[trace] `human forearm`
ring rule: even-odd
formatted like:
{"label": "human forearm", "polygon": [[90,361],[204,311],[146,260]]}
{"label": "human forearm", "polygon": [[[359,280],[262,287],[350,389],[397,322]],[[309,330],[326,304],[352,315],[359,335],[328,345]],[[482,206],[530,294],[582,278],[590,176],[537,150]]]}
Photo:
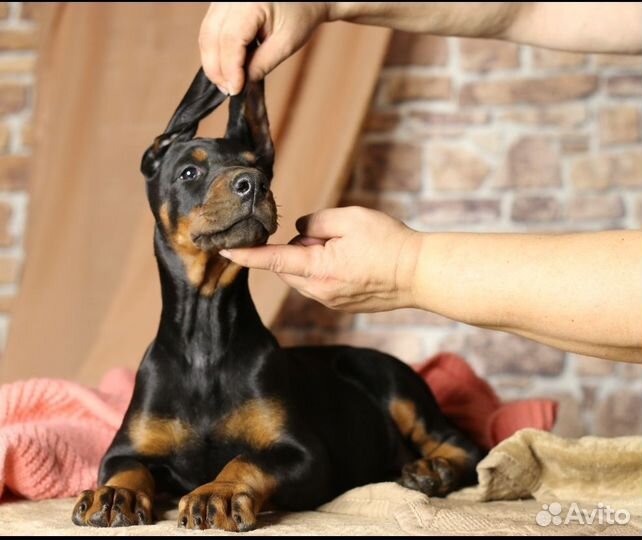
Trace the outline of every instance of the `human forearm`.
{"label": "human forearm", "polygon": [[418,306],[473,325],[512,332],[564,349],[591,355],[638,362],[642,361],[642,233],[631,231],[612,231],[608,232],[561,235],[477,234],[460,233],[423,235],[422,246],[414,276],[415,300]]}
{"label": "human forearm", "polygon": [[293,288],[331,308],[355,312],[385,311],[405,307],[419,307],[471,325],[510,332],[569,351],[605,358],[642,363],[642,232],[620,231],[558,235],[445,233],[423,233],[412,230],[383,213],[357,207],[322,210],[297,220],[299,235],[288,245],[272,245],[220,253],[241,265],[274,271]]}
{"label": "human forearm", "polygon": [[574,51],[640,53],[642,49],[642,4],[638,3],[480,3],[453,2],[447,3],[376,3],[339,2],[328,4],[328,20],[343,20],[364,24],[389,27],[400,30],[438,35],[504,39],[515,42]]}
{"label": "human forearm", "polygon": [[[324,22],[340,20],[401,30],[439,35],[503,39],[514,42],[573,51],[636,53],[642,52],[642,4],[638,3],[421,3],[365,3],[351,2],[319,3],[213,2],[202,23],[199,35],[202,65],[207,76],[225,92],[235,95],[243,88],[246,69],[251,79],[262,79],[278,65],[305,44],[316,28]],[[246,67],[246,47],[258,37],[263,41]]]}
{"label": "human forearm", "polygon": [[360,24],[388,27],[409,32],[476,37],[498,37],[506,31],[525,8],[523,3],[463,3],[459,2],[443,3],[415,2],[397,3],[338,2],[328,4],[328,20],[343,20]]}

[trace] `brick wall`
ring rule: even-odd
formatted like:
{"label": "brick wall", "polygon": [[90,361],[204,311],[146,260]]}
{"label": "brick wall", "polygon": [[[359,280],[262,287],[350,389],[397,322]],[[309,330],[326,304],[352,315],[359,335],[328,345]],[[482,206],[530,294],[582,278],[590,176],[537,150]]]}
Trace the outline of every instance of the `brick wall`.
{"label": "brick wall", "polygon": [[[642,62],[641,57],[593,56],[558,53],[501,43],[411,36],[396,34],[359,145],[358,159],[342,204],[359,204],[384,210],[420,230],[499,231],[597,230],[613,227],[638,228],[642,223],[642,155],[641,132]],[[431,314],[412,310],[352,316],[331,311],[291,293],[275,330],[284,344],[340,342],[381,348],[412,364],[440,350],[462,352],[478,372],[488,378],[503,397],[556,396],[562,404],[561,432],[570,435],[593,433],[608,435],[642,433],[642,367],[615,364],[564,353],[504,334],[481,331]],[[18,288],[28,197],[26,192],[31,142],[30,123],[34,99],[35,27],[32,19],[33,3],[0,3],[0,350],[4,345],[11,304]]]}
{"label": "brick wall", "polygon": [[32,7],[26,4],[14,2],[0,4],[0,350],[4,349],[12,301],[17,291],[21,263],[24,255],[23,245],[28,199],[27,191],[28,170],[31,153],[31,120],[34,101],[35,80],[34,71],[36,56],[36,28],[32,18]]}
{"label": "brick wall", "polygon": [[[398,33],[394,38],[359,144],[358,160],[342,204],[357,204],[387,211],[418,230],[481,231],[498,232],[598,230],[610,228],[639,228],[642,224],[642,57],[606,56],[562,53],[492,41],[422,37]],[[330,311],[292,292],[280,316],[276,332],[284,344],[343,343],[379,347],[413,364],[439,351],[462,352],[477,372],[486,377],[506,400],[533,396],[553,396],[561,402],[560,432],[573,437],[588,433],[612,436],[642,432],[642,366],[626,365],[570,354],[503,333],[480,330],[415,310],[353,316]]]}

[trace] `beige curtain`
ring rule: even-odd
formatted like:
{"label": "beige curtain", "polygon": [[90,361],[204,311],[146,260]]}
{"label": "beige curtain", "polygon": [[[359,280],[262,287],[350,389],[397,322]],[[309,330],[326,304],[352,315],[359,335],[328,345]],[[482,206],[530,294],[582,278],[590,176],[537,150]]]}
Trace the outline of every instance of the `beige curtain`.
{"label": "beige curtain", "polygon": [[[38,88],[35,164],[32,179],[25,267],[19,296],[12,317],[7,349],[0,368],[1,382],[36,376],[58,376],[93,384],[112,366],[137,366],[148,343],[153,339],[160,312],[159,286],[152,251],[152,220],[144,192],[144,182],[138,168],[142,152],[165,125],[199,66],[197,35],[207,4],[119,3],[52,4],[44,12]],[[271,241],[286,241],[294,235],[293,223],[297,216],[336,203],[349,169],[352,150],[373,90],[389,37],[388,30],[337,23],[323,25],[308,46],[271,73],[266,81],[268,107],[277,153],[274,189],[283,224]],[[280,280],[264,272],[254,272],[251,281],[254,296],[265,322],[269,324],[277,312],[287,290]],[[200,135],[222,136],[228,105],[201,125]]]}

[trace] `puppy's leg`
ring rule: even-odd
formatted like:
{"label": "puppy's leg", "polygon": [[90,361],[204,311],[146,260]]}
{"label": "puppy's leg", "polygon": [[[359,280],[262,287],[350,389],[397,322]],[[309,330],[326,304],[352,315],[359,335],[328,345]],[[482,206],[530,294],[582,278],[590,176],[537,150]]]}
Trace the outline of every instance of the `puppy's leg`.
{"label": "puppy's leg", "polygon": [[267,507],[294,510],[313,508],[330,498],[332,486],[329,465],[318,450],[312,451],[297,441],[290,444],[277,444],[269,449],[238,456],[229,462],[213,481],[198,488],[182,498],[179,503],[178,526],[193,529],[207,529],[212,528],[235,532],[244,532],[255,528],[259,512]]}
{"label": "puppy's leg", "polygon": [[72,520],[74,524],[82,526],[105,527],[114,527],[149,524],[152,522],[152,503],[154,495],[154,480],[148,469],[138,461],[128,458],[114,458],[107,463],[105,469],[109,473],[108,479],[103,485],[95,490],[87,490],[81,493],[72,512]]}
{"label": "puppy's leg", "polygon": [[243,532],[253,529],[256,523],[256,516],[276,488],[276,479],[259,466],[244,458],[238,456],[226,465],[213,482],[203,485],[182,498],[179,503],[178,526],[194,529],[218,528],[228,531]]}
{"label": "puppy's leg", "polygon": [[473,481],[475,477],[475,467],[480,458],[480,452],[464,435],[449,424],[435,404],[430,407],[430,415],[425,410],[425,404],[405,399],[393,399],[389,406],[390,415],[401,433],[422,456],[419,460],[404,465],[401,475],[400,483],[406,487],[420,491],[430,496],[444,496],[456,489]]}

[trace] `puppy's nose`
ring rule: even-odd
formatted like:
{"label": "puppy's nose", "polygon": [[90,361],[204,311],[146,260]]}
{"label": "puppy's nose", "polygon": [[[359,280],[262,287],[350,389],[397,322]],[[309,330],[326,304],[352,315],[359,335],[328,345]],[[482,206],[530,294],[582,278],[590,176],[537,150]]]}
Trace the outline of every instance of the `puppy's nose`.
{"label": "puppy's nose", "polygon": [[231,182],[231,191],[244,200],[252,200],[257,201],[264,197],[268,190],[267,181],[262,174],[241,173]]}

